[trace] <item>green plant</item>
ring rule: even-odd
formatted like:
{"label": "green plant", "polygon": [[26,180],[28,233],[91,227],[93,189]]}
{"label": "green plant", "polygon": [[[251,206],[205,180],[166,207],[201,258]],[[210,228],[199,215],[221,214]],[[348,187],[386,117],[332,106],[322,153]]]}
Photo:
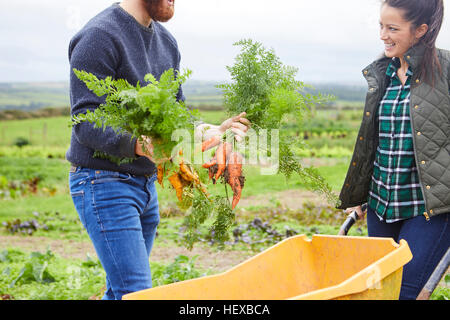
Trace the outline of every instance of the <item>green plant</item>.
{"label": "green plant", "polygon": [[42,283],[47,283],[54,282],[55,280],[54,276],[49,273],[48,269],[48,265],[49,261],[53,258],[53,253],[49,250],[44,254],[37,252],[32,252],[29,257],[29,260],[25,263],[24,267],[20,270],[19,275],[9,284],[10,288],[15,287],[16,283],[20,281],[25,283],[31,281],[36,281]]}
{"label": "green plant", "polygon": [[20,148],[27,145],[30,145],[30,141],[28,139],[21,137],[19,137],[15,139],[14,144],[16,146]]}
{"label": "green plant", "polygon": [[11,221],[7,221],[2,223],[5,228],[9,233],[13,234],[17,233],[21,233],[29,235],[32,235],[37,229],[41,228],[45,228],[45,226],[40,226],[38,222],[34,219],[22,222],[20,219],[15,219]]}
{"label": "green plant", "polygon": [[450,300],[450,274],[446,274],[444,277],[444,279],[445,287],[437,287],[430,297],[430,300]]}
{"label": "green plant", "polygon": [[[114,80],[110,77],[99,79],[91,73],[74,69],[75,75],[92,91],[99,96],[106,96],[105,102],[93,111],[87,110],[86,114],[82,113],[73,116],[72,120],[73,126],[85,121],[92,123],[97,127],[105,129],[107,125],[112,128],[118,133],[129,133],[142,142],[142,136],[151,137],[154,148],[154,155],[156,159],[164,158],[170,156],[172,149],[176,146],[177,142],[172,141],[172,133],[178,129],[193,130],[196,112],[188,110],[182,101],[177,101],[177,93],[181,85],[190,75],[191,71],[180,74],[171,69],[166,70],[158,80],[151,74],[147,74],[144,79],[148,84],[142,87],[139,82],[135,87],[122,78]],[[112,159],[113,162],[132,161],[135,159]],[[102,155],[106,157],[111,155]]]}
{"label": "green plant", "polygon": [[[145,136],[151,137],[154,148],[154,159],[170,158],[158,166],[158,180],[161,185],[166,177],[176,191],[180,206],[188,212],[186,225],[190,228],[195,228],[206,220],[206,212],[215,215],[216,219],[211,228],[219,239],[226,239],[226,234],[234,216],[223,196],[210,197],[204,186],[204,177],[200,177],[193,166],[184,159],[181,152],[177,155],[171,155],[177,142],[172,141],[172,134],[178,129],[184,129],[193,132],[194,122],[199,114],[186,108],[182,101],[178,101],[176,97],[180,86],[190,76],[190,71],[176,75],[173,69],[166,70],[158,80],[151,74],[145,75],[146,86],[137,85],[133,86],[123,79],[114,80],[110,77],[99,79],[93,74],[74,69],[74,73],[92,91],[99,96],[106,95],[105,102],[93,111],[88,111],[84,114],[75,115],[72,120],[72,124],[76,125],[86,121],[92,123],[97,127],[105,129],[107,125],[112,128],[118,133],[128,133],[140,140]],[[134,161],[134,159],[113,157],[96,150],[95,156],[108,159],[119,164]],[[196,237],[187,236],[187,245],[191,249]]]}
{"label": "green plant", "polygon": [[23,300],[85,300],[98,297],[101,293],[105,278],[105,274],[98,260],[87,257],[86,261],[81,261],[78,259],[71,259],[63,258],[53,253],[49,250],[43,253],[35,252],[28,254],[20,250],[11,248],[0,252],[0,295],[10,299]]}
{"label": "green plant", "polygon": [[183,255],[178,255],[173,262],[166,266],[158,265],[154,265],[152,269],[152,280],[154,286],[159,286],[172,283],[191,279],[200,277],[203,274],[195,268],[194,264],[198,256],[195,256],[191,258]]}
{"label": "green plant", "polygon": [[[140,140],[142,136],[152,137],[155,159],[172,157],[158,166],[158,180],[161,185],[166,176],[175,190],[181,207],[187,211],[185,224],[187,228],[186,243],[190,249],[195,241],[198,227],[206,221],[210,212],[215,218],[210,229],[212,237],[221,243],[229,239],[229,230],[235,219],[234,208],[240,197],[244,179],[240,174],[241,164],[236,165],[232,177],[229,170],[229,181],[223,169],[217,171],[214,182],[222,175],[226,195],[211,196],[205,188],[205,179],[184,159],[181,151],[179,156],[171,154],[176,142],[172,142],[172,134],[177,129],[185,129],[193,131],[195,118],[199,115],[189,111],[182,102],[177,101],[176,96],[180,86],[187,78],[191,71],[176,75],[172,68],[162,74],[158,81],[151,73],[145,76],[146,86],[137,85],[133,86],[123,79],[114,80],[110,77],[99,79],[94,75],[84,71],[74,70],[75,75],[86,84],[89,89],[99,96],[106,96],[105,102],[93,111],[75,115],[72,120],[74,125],[87,121],[98,127],[111,127],[118,133],[129,133]],[[295,172],[305,181],[309,188],[324,193],[328,199],[336,199],[330,187],[314,167],[303,167],[294,154],[292,146],[298,146],[298,138],[287,134],[281,128],[287,122],[299,124],[302,120],[316,104],[325,100],[320,94],[316,96],[301,91],[307,86],[294,78],[298,69],[283,65],[273,51],[264,49],[260,44],[247,39],[236,43],[244,47],[234,66],[228,68],[234,81],[230,84],[218,86],[224,91],[224,103],[229,116],[238,114],[245,111],[254,128],[258,131],[262,129],[275,129],[281,131],[279,149],[280,161],[278,171],[288,178]],[[129,162],[135,159],[119,159],[96,151],[95,155],[118,163]],[[233,205],[229,204],[226,182],[233,188]],[[218,158],[219,169],[226,164]],[[236,152],[238,148],[234,142],[232,147]],[[227,139],[229,131],[222,138]],[[273,142],[269,141],[269,151]],[[225,156],[225,146],[221,153]],[[300,140],[300,147],[304,145]]]}
{"label": "green plant", "polygon": [[[330,202],[337,203],[337,198],[324,178],[320,176],[314,167],[303,167],[294,153],[293,146],[301,149],[306,147],[305,143],[297,136],[289,135],[289,131],[281,130],[284,124],[289,123],[300,128],[305,117],[309,116],[314,106],[327,100],[331,97],[325,97],[320,94],[315,96],[305,92],[306,84],[295,79],[297,72],[296,68],[284,65],[274,52],[263,47],[261,43],[250,40],[242,40],[234,44],[241,47],[241,52],[235,59],[234,65],[226,67],[232,79],[231,83],[219,85],[218,88],[222,89],[224,97],[224,105],[228,114],[231,115],[246,112],[249,119],[257,133],[262,129],[279,130],[279,163],[278,172],[283,173],[288,179],[294,173],[298,174],[302,180],[306,181],[310,189],[323,193]],[[271,150],[270,140],[268,150]]]}

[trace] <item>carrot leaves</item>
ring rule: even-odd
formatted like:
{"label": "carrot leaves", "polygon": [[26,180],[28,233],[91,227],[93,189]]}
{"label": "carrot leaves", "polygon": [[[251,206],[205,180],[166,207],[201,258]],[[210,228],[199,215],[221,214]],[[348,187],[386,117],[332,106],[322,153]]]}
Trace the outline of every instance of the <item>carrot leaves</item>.
{"label": "carrot leaves", "polygon": [[327,101],[330,97],[319,94],[314,96],[305,91],[309,86],[295,78],[299,69],[284,65],[272,49],[265,49],[261,43],[248,39],[234,43],[241,48],[240,54],[236,56],[234,65],[226,67],[231,77],[231,82],[217,86],[223,91],[225,109],[230,116],[243,112],[247,112],[247,118],[252,122],[252,127],[258,135],[260,130],[279,130],[279,162],[278,173],[284,174],[288,179],[293,173],[297,173],[302,180],[306,181],[311,189],[323,194],[329,202],[336,202],[337,198],[324,178],[320,176],[314,167],[303,167],[300,160],[292,150],[292,145],[302,149],[307,145],[297,136],[293,137],[288,130],[282,130],[287,126],[301,127],[303,120],[311,115],[311,110],[317,105]]}

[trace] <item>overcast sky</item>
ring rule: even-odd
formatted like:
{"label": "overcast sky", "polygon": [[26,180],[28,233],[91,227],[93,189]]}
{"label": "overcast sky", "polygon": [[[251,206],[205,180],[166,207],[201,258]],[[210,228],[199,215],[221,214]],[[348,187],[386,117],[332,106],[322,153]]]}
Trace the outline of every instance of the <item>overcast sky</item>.
{"label": "overcast sky", "polygon": [[[177,40],[182,56],[182,67],[194,71],[191,79],[225,81],[229,79],[225,66],[231,65],[238,50],[232,43],[244,38],[252,38],[275,50],[284,63],[299,68],[298,79],[307,82],[334,82],[364,84],[360,71],[381,53],[383,47],[378,35],[378,24],[380,0],[286,0],[282,1],[268,0],[176,0],[176,10],[174,18],[165,25]],[[71,37],[92,17],[116,1],[102,0],[19,0],[9,1],[1,0],[0,5],[0,82],[33,81],[67,81],[69,72],[67,49]],[[444,23],[437,43],[440,48],[450,49],[449,0],[445,0],[446,10]]]}

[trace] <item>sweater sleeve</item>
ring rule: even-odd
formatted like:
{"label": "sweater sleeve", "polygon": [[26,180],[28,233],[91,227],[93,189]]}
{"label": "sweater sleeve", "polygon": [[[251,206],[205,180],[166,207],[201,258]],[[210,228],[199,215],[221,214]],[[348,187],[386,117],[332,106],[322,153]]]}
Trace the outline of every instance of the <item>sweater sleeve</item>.
{"label": "sweater sleeve", "polygon": [[[69,46],[70,78],[70,88],[71,114],[74,115],[98,108],[100,104],[104,103],[106,96],[99,97],[89,90],[83,82],[77,78],[72,69],[84,70],[95,75],[101,80],[109,76],[115,78],[117,67],[120,61],[120,57],[118,49],[112,37],[102,30],[93,29],[89,29],[73,38]],[[73,133],[79,143],[91,149],[109,154],[116,157],[126,157],[130,158],[135,157],[135,147],[136,139],[129,134],[118,134],[111,127],[99,128],[95,128],[94,125],[88,122],[82,122],[74,127]]]}
{"label": "sweater sleeve", "polygon": [[[186,99],[183,92],[182,86],[180,84],[179,90],[177,94],[177,100],[185,102]],[[180,52],[178,51],[178,47],[177,45],[178,57],[177,64],[175,68],[177,69],[175,70],[180,70],[181,58]]]}

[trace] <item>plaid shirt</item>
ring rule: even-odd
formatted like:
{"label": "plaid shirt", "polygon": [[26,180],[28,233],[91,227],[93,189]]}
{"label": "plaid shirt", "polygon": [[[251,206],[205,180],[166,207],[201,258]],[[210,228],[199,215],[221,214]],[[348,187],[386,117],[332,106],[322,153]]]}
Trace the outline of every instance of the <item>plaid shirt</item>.
{"label": "plaid shirt", "polygon": [[379,122],[379,145],[377,149],[374,164],[374,169],[369,191],[368,204],[370,208],[376,212],[379,217],[387,222],[392,222],[410,218],[423,214],[425,210],[425,205],[416,167],[410,118],[410,84],[413,73],[409,67],[404,87],[397,75],[399,60],[393,60],[388,67],[386,73],[390,81],[379,107],[377,115]]}

